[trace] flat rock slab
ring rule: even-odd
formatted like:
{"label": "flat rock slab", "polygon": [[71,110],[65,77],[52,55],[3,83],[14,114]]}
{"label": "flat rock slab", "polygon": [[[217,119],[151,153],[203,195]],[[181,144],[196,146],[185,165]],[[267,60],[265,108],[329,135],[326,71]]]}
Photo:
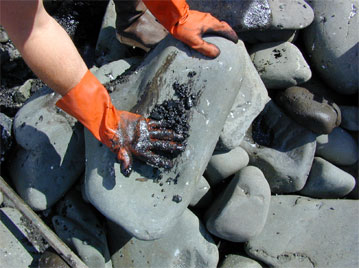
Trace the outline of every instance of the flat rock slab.
{"label": "flat rock slab", "polygon": [[312,199],[295,195],[291,196],[272,196],[269,213],[265,227],[261,234],[246,244],[246,251],[251,257],[261,261],[272,267],[344,267],[353,268],[359,266],[359,260],[357,254],[359,250],[359,227],[358,223],[359,205],[359,200],[338,200]]}
{"label": "flat rock slab", "polygon": [[130,177],[125,177],[121,174],[119,165],[114,154],[107,148],[98,142],[89,132],[85,131],[86,155],[86,168],[85,189],[87,198],[103,215],[124,228],[129,233],[140,239],[149,240],[156,239],[164,235],[170,228],[174,226],[190,202],[196,186],[202,175],[213,152],[224,123],[232,106],[239,89],[238,82],[242,79],[244,56],[246,51],[242,42],[235,44],[225,39],[217,37],[206,38],[210,42],[216,43],[221,50],[221,54],[218,58],[211,60],[190,49],[180,42],[169,36],[151,52],[138,69],[114,82],[118,87],[111,95],[112,100],[117,109],[128,110],[148,116],[155,105],[170,99],[176,99],[173,88],[173,83],[185,84],[191,88],[194,94],[198,94],[199,98],[196,105],[191,108],[189,121],[190,127],[186,150],[175,161],[175,166],[169,171],[153,168],[141,162],[134,161],[133,171]]}
{"label": "flat rock slab", "polygon": [[72,117],[66,114],[55,106],[56,101],[61,97],[48,89],[38,93],[39,95],[34,96],[19,110],[15,117],[13,126],[16,140],[18,147],[15,154],[12,158],[9,170],[12,180],[19,195],[35,210],[44,210],[50,207],[64,195],[78,178],[84,170],[84,148],[83,127]]}
{"label": "flat rock slab", "polygon": [[114,267],[131,267],[136,268],[151,267],[155,268],[164,267],[209,268],[216,267],[219,259],[219,252],[212,238],[203,225],[199,220],[189,209],[185,210],[177,224],[163,237],[157,240],[151,241],[144,241],[132,237],[117,225],[110,223],[108,227],[110,248],[113,253],[111,258]]}

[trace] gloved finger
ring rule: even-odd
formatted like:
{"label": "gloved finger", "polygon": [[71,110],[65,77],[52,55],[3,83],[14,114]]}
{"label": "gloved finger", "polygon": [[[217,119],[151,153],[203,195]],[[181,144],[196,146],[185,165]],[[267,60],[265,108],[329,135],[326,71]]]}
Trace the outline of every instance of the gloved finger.
{"label": "gloved finger", "polygon": [[122,174],[127,177],[131,174],[132,170],[132,157],[130,153],[124,148],[120,148],[117,154],[117,157],[120,163],[120,167],[121,171]]}
{"label": "gloved finger", "polygon": [[185,150],[185,146],[183,144],[179,144],[174,142],[166,141],[156,140],[152,142],[151,141],[152,149],[164,151],[172,153],[177,153],[182,152]]}
{"label": "gloved finger", "polygon": [[223,21],[217,21],[219,22],[214,25],[210,26],[204,33],[211,34],[215,34],[219,36],[221,36],[235,43],[239,42],[238,41],[238,37],[236,33],[231,27],[229,24]]}
{"label": "gloved finger", "polygon": [[199,43],[190,45],[190,47],[196,50],[202,54],[208,57],[212,58],[216,58],[220,53],[220,49],[215,45],[207,42],[202,39],[201,40]]}
{"label": "gloved finger", "polygon": [[158,129],[160,130],[155,130],[149,131],[149,137],[152,139],[167,140],[176,141],[180,142],[185,140],[184,136],[173,131],[174,130],[164,129]]}
{"label": "gloved finger", "polygon": [[162,168],[169,169],[173,167],[173,162],[170,160],[164,157],[154,153],[150,151],[146,151],[141,155],[144,161],[149,164],[156,167]]}

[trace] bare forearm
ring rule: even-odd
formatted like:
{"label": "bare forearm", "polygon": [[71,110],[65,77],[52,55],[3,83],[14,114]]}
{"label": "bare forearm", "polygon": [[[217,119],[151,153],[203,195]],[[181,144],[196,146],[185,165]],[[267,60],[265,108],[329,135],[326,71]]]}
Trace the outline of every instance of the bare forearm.
{"label": "bare forearm", "polygon": [[[42,1],[19,1],[17,5],[21,5],[22,10],[27,8],[23,5],[29,5],[27,10],[23,17],[19,16],[18,11],[14,8],[10,2],[2,1],[2,7],[7,4],[7,13],[5,17],[4,25],[11,39],[22,55],[23,58],[36,75],[54,90],[62,95],[64,95],[79,82],[87,70],[87,66],[82,59],[72,41],[68,35],[60,25],[51,17],[47,14],[42,5]],[[12,10],[16,10],[17,18],[12,19],[10,14]],[[33,10],[35,14],[29,14],[29,10]]]}

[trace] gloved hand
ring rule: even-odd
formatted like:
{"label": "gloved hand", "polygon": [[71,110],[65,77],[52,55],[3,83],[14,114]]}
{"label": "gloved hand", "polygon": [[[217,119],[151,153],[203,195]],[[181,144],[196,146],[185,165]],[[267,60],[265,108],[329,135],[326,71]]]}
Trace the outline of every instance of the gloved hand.
{"label": "gloved hand", "polygon": [[121,171],[125,176],[129,176],[132,170],[132,156],[144,161],[149,164],[158,167],[170,168],[174,165],[171,160],[155,153],[159,151],[164,151],[168,153],[178,153],[184,151],[183,136],[163,127],[163,122],[148,119],[138,114],[118,110],[113,106],[109,95],[107,91],[104,87],[90,71],[87,72],[80,82],[56,103],[57,106],[76,118],[100,141],[111,149],[116,154],[121,166]]}
{"label": "gloved hand", "polygon": [[208,13],[205,13],[193,10],[189,10],[189,7],[185,0],[167,0],[165,1],[143,0],[147,7],[151,12],[168,31],[177,39],[183,42],[204,55],[213,58],[217,57],[220,53],[219,47],[204,41],[202,37],[205,33],[214,34],[221,36],[237,43],[238,37],[234,30],[225,22],[220,21]]}

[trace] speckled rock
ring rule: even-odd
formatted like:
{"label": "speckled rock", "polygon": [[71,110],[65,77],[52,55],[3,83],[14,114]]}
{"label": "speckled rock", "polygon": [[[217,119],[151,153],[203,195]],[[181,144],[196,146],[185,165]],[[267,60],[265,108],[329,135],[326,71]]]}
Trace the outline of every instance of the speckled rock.
{"label": "speckled rock", "polygon": [[342,121],[340,127],[341,127],[347,130],[354,131],[359,131],[359,108],[354,106],[350,106],[342,105],[340,107],[342,114]]}
{"label": "speckled rock", "polygon": [[269,208],[271,193],[268,183],[263,174],[257,167],[249,166],[240,170],[232,180],[220,197],[215,201],[205,214],[206,226],[209,232],[223,239],[235,242],[244,242],[249,240],[258,235],[262,230],[265,224]]}
{"label": "speckled rock", "polygon": [[16,153],[12,158],[9,170],[12,180],[19,195],[35,210],[44,210],[50,207],[63,196],[66,192],[79,177],[84,169],[84,149],[83,128],[74,118],[69,116],[55,106],[55,104],[59,97],[49,89],[45,89],[35,96],[24,105],[15,116],[13,128],[18,146]]}
{"label": "speckled rock", "polygon": [[36,265],[42,251],[46,249],[47,245],[37,243],[37,240],[40,236],[40,234],[31,228],[31,224],[25,219],[19,211],[13,208],[4,207],[0,209],[0,239],[1,243],[0,252],[0,267],[33,267],[29,265]]}
{"label": "speckled rock", "polygon": [[288,115],[294,120],[303,126],[319,134],[328,134],[336,127],[340,125],[341,121],[341,112],[339,107],[334,103],[329,101],[322,96],[314,94],[305,88],[296,86],[288,88],[277,95],[276,101],[279,106],[283,108]]}
{"label": "speckled rock", "polygon": [[267,90],[264,85],[249,56],[246,52],[245,52],[243,66],[244,64],[244,72],[243,79],[238,81],[238,86],[240,86],[240,90],[235,100],[231,110],[225,122],[217,144],[216,149],[220,151],[229,151],[238,147],[241,143],[245,135],[245,133],[253,121],[263,109],[266,103],[270,100],[268,96]]}
{"label": "speckled rock", "polygon": [[241,1],[237,0],[231,1],[226,1],[208,0],[204,1],[192,0],[187,0],[188,3],[191,9],[210,13],[214,16],[220,20],[223,20],[230,24],[234,30],[239,32],[249,30],[254,30],[256,29],[261,30],[269,28],[272,24],[272,12],[269,5],[268,0],[259,0]]}
{"label": "speckled rock", "polygon": [[215,42],[221,49],[221,54],[215,60],[211,60],[190,49],[182,43],[169,36],[149,53],[141,66],[131,74],[118,81],[115,89],[111,96],[114,105],[124,110],[128,110],[148,116],[155,105],[174,97],[174,91],[172,87],[174,82],[183,83],[190,86],[195,93],[201,92],[200,98],[196,106],[191,111],[189,136],[186,150],[176,159],[174,169],[165,172],[161,169],[156,169],[139,161],[134,161],[133,170],[128,178],[122,175],[114,154],[106,147],[101,145],[89,132],[85,131],[86,157],[87,161],[86,168],[85,189],[88,200],[106,217],[121,226],[128,232],[139,239],[150,240],[160,238],[175,225],[180,216],[190,203],[197,184],[201,177],[214,150],[224,123],[234,102],[235,97],[239,90],[238,81],[243,75],[245,49],[242,42],[235,44],[225,39],[217,37],[208,38],[208,42]]}
{"label": "speckled rock", "polygon": [[309,175],[305,186],[300,192],[300,194],[315,198],[340,198],[345,196],[351,192],[354,188],[355,184],[355,178],[348,173],[343,171],[329,162],[319,157],[315,157],[313,163],[311,171]]}
{"label": "speckled rock", "polygon": [[233,175],[242,168],[248,165],[249,159],[247,152],[241,147],[238,147],[228,152],[215,152],[212,156],[206,168],[205,175],[208,179],[211,185],[215,185],[219,183],[224,179],[228,178],[229,176]]}
{"label": "speckled rock", "polygon": [[249,51],[252,60],[267,89],[280,89],[298,85],[307,81],[310,79],[312,74],[310,68],[299,49],[293,44],[289,42],[279,43],[280,42],[268,43],[254,45]]}
{"label": "speckled rock", "polygon": [[314,10],[315,18],[312,24],[303,31],[303,38],[306,51],[309,56],[312,63],[311,65],[320,75],[325,82],[335,91],[342,94],[353,94],[357,93],[359,88],[358,75],[358,62],[359,36],[357,32],[359,3],[355,0],[326,1],[318,0],[312,0],[308,2]]}
{"label": "speckled rock", "polygon": [[178,267],[199,268],[216,267],[218,262],[219,255],[218,250],[211,237],[199,220],[190,210],[185,210],[177,224],[163,237],[157,240],[151,241],[145,241],[134,238],[124,231],[121,227],[111,223],[108,228],[111,251],[113,252],[112,259],[113,267],[117,268],[122,267],[135,267],[133,268],[151,267],[155,268],[160,267]]}
{"label": "speckled rock", "polygon": [[201,176],[201,178],[196,187],[195,191],[193,195],[190,203],[189,206],[197,208],[201,208],[208,207],[211,202],[213,198],[213,193],[212,195],[211,187],[208,182],[204,176]]}
{"label": "speckled rock", "polygon": [[262,268],[262,267],[259,263],[254,260],[247,257],[242,256],[233,254],[228,254],[230,255],[226,255],[224,260],[219,266],[219,268],[236,268],[234,267],[241,268]]}
{"label": "speckled rock", "polygon": [[56,211],[57,215],[52,218],[52,222],[56,232],[63,241],[71,248],[75,251],[88,267],[93,268],[99,267],[110,268],[112,267],[104,226],[96,216],[93,208],[84,202],[81,197],[81,193],[77,190],[73,190],[67,194],[62,201],[57,204]]}
{"label": "speckled rock", "polygon": [[0,163],[4,161],[6,152],[11,148],[12,144],[12,121],[9,117],[2,113],[0,113],[0,135],[1,133],[0,142],[1,146],[0,147]]}
{"label": "speckled rock", "polygon": [[286,29],[302,29],[310,25],[314,18],[314,13],[312,8],[308,5],[306,1],[302,0],[293,1],[277,0],[269,0],[268,2],[272,12],[272,24],[271,28]]}
{"label": "speckled rock", "polygon": [[341,128],[337,126],[330,134],[318,136],[316,139],[317,143],[316,151],[316,155],[321,157],[336,165],[352,165],[358,161],[358,143],[348,132]]}
{"label": "speckled rock", "polygon": [[261,234],[256,237],[247,243],[245,247],[248,254],[255,259],[264,262],[264,266],[279,267],[358,267],[359,261],[357,254],[359,247],[359,231],[357,218],[359,213],[359,201],[355,200],[338,200],[312,199],[299,196],[284,195],[282,196],[272,196],[271,203],[266,224]]}
{"label": "speckled rock", "polygon": [[272,193],[289,193],[301,190],[304,186],[310,170],[314,156],[316,145],[314,133],[300,126],[287,116],[271,101],[254,122],[251,129],[248,130],[247,135],[241,145],[246,150],[249,155],[250,160],[249,164],[256,166],[263,172],[270,185]]}

